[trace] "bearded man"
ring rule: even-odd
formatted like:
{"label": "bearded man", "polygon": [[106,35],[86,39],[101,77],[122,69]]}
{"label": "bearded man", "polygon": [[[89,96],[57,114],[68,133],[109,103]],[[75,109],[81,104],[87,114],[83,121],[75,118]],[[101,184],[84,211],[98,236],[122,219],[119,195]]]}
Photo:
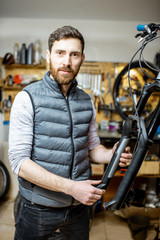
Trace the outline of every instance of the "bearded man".
{"label": "bearded man", "polygon": [[[81,89],[77,87],[77,82],[75,78],[79,71],[80,67],[84,61],[84,39],[81,33],[76,29],[70,26],[64,26],[51,33],[48,43],[49,48],[46,52],[46,58],[51,70],[46,73],[42,80],[31,84],[24,88],[16,97],[13,104],[11,112],[9,139],[9,157],[12,170],[18,177],[20,193],[22,197],[22,204],[16,225],[15,240],[19,240],[54,239],[54,232],[59,229],[62,239],[71,240],[89,240],[89,215],[88,206],[92,205],[104,195],[104,190],[96,188],[100,181],[90,180],[91,175],[89,158],[98,163],[109,163],[115,149],[107,149],[101,145],[95,127],[96,115],[93,103],[89,95]],[[125,166],[132,156],[128,146],[121,156],[119,166]]]}

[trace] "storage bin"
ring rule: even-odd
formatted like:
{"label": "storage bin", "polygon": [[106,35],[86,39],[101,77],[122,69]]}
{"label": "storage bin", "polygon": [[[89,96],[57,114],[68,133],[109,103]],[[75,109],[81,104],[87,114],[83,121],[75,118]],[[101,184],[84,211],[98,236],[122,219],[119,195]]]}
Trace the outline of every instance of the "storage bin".
{"label": "storage bin", "polygon": [[8,141],[9,129],[9,121],[3,121],[3,141]]}

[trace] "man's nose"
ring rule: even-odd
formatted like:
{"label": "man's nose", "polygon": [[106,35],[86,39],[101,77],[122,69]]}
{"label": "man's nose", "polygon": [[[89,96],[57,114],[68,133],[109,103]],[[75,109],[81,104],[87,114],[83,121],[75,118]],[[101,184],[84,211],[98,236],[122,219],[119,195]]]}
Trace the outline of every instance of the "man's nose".
{"label": "man's nose", "polygon": [[66,54],[64,59],[63,64],[66,66],[70,66],[71,64],[71,57],[70,56]]}

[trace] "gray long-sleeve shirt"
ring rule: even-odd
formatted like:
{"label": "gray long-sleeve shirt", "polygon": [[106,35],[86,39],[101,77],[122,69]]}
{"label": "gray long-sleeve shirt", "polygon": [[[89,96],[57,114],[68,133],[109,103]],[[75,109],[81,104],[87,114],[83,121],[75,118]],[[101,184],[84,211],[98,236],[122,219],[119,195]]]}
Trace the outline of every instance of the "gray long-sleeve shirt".
{"label": "gray long-sleeve shirt", "polygon": [[[17,94],[14,101],[12,106],[10,118],[9,137],[9,159],[12,170],[17,176],[21,165],[26,159],[30,159],[31,158],[31,154],[33,138],[33,110],[31,101],[29,96],[27,92],[23,91]],[[89,135],[89,150],[93,149],[94,148],[100,144],[100,142],[96,129],[96,114],[95,109],[93,104],[93,115],[92,120],[90,124]]]}

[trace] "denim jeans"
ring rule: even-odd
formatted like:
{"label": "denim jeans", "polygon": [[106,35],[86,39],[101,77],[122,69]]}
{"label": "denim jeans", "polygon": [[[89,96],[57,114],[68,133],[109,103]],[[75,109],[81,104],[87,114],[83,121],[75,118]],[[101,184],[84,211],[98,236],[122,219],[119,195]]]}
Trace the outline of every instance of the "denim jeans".
{"label": "denim jeans", "polygon": [[[77,206],[73,206],[61,208],[54,208],[42,206],[35,204],[23,199],[17,222],[15,226],[16,227],[14,240],[42,240],[40,239],[47,240],[57,239],[68,240],[89,240],[89,210],[87,206],[81,204]],[[58,228],[60,232],[61,239],[55,232]]]}

